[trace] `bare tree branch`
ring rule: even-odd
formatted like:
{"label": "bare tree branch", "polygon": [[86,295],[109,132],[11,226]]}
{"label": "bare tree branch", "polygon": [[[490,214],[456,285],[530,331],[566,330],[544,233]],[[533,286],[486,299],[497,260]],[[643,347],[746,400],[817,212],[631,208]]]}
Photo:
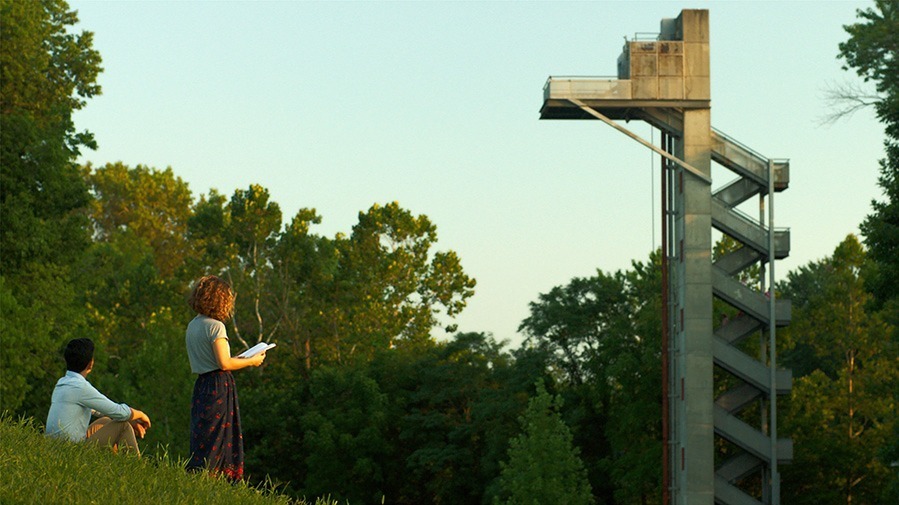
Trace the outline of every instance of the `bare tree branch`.
{"label": "bare tree branch", "polygon": [[824,98],[827,112],[818,121],[819,126],[828,126],[842,119],[851,117],[855,113],[862,109],[876,104],[884,99],[884,97],[865,89],[858,83],[844,83],[837,84],[829,83],[824,91]]}

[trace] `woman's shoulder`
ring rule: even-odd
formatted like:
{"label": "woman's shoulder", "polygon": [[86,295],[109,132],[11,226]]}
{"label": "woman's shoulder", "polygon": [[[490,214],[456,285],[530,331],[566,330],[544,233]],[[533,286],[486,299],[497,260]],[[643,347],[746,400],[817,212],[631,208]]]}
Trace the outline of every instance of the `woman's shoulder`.
{"label": "woman's shoulder", "polygon": [[189,323],[188,328],[192,326],[197,327],[201,327],[224,328],[224,323],[216,319],[207,316],[202,314],[199,314]]}

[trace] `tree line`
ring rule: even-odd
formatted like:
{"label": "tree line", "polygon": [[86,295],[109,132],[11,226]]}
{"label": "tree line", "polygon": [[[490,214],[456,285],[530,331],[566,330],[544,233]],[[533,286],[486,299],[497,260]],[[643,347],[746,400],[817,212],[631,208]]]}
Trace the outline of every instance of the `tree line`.
{"label": "tree line", "polygon": [[[185,303],[193,279],[210,272],[228,279],[238,296],[234,318],[227,324],[233,352],[263,340],[277,342],[276,357],[239,378],[248,471],[253,479],[273,479],[288,495],[325,496],[358,503],[519,503],[527,496],[546,503],[657,504],[661,495],[660,254],[656,251],[625,270],[572,279],[537,297],[520,327],[526,342],[514,350],[487,332],[461,332],[451,323],[477,288],[455,252],[437,248],[437,224],[393,201],[370,206],[347,232],[325,237],[315,231],[323,216],[306,207],[287,219],[264,186],[195,195],[174,170],[119,163],[78,166],[80,150],[96,147],[92,134],[76,129],[71,115],[101,91],[96,81],[103,67],[89,32],[74,32],[77,17],[62,0],[28,1],[0,0],[2,85],[0,101],[0,322],[2,329],[0,410],[45,420],[53,385],[62,372],[61,349],[70,338],[90,337],[98,344],[93,382],[113,399],[125,400],[148,412],[155,422],[143,445],[186,458],[192,378],[184,351],[184,328],[193,315]],[[846,29],[850,38],[839,49],[846,66],[877,85],[876,111],[887,130],[879,183],[887,200],[873,202],[859,238],[851,234],[827,257],[790,272],[776,290],[793,301],[793,324],[780,332],[780,362],[794,370],[793,394],[783,404],[781,432],[795,440],[795,462],[782,468],[784,503],[892,503],[899,495],[899,424],[899,174],[899,69],[889,34],[899,32],[897,2],[878,1]]]}

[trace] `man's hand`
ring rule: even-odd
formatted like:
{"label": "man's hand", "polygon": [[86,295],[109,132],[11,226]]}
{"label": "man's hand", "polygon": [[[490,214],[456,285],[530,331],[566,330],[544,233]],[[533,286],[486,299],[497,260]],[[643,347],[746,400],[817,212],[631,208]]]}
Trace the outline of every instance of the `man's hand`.
{"label": "man's hand", "polygon": [[143,424],[140,423],[136,421],[131,421],[132,428],[133,428],[136,435],[140,438],[144,438],[146,431],[146,429]]}
{"label": "man's hand", "polygon": [[149,418],[146,414],[141,411],[137,409],[132,408],[132,416],[130,421],[135,430],[139,435],[142,439],[147,429],[151,428],[151,423]]}

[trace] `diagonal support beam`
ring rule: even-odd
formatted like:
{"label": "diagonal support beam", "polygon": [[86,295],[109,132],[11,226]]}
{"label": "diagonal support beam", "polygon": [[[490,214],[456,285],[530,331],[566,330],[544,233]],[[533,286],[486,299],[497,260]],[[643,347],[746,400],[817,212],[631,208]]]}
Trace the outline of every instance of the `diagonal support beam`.
{"label": "diagonal support beam", "polygon": [[568,98],[569,101],[592,116],[602,121],[635,140],[660,155],[680,166],[701,180],[711,185],[713,180],[698,169],[674,156],[658,148],[629,130],[621,126],[597,111],[586,105],[578,99]]}

